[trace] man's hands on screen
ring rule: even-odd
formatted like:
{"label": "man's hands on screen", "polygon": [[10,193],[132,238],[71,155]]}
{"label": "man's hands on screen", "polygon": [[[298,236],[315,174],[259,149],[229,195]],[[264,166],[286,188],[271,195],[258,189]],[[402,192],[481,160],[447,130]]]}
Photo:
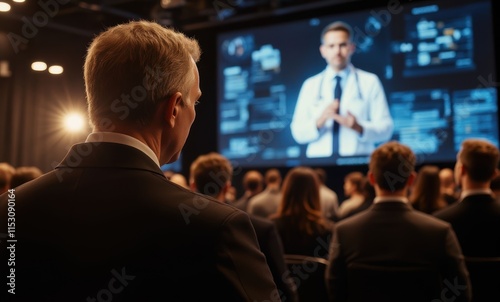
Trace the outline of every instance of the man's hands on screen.
{"label": "man's hands on screen", "polygon": [[347,115],[343,116],[338,113],[340,105],[339,100],[335,99],[331,104],[326,107],[322,114],[318,119],[316,124],[318,129],[322,128],[326,122],[328,120],[332,119],[340,125],[351,128],[361,134],[363,133],[363,129],[361,125],[357,121],[356,117],[350,112],[348,110]]}

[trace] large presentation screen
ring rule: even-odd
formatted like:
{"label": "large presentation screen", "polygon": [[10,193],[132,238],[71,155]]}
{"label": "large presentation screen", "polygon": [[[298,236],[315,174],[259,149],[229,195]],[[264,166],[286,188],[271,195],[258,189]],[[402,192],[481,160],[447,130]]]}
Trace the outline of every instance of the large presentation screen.
{"label": "large presentation screen", "polygon": [[[498,145],[498,105],[494,37],[490,1],[461,1],[400,3],[396,1],[389,1],[387,6],[284,23],[221,32],[218,36],[217,87],[217,135],[219,152],[244,167],[315,165],[350,165],[367,164],[370,154],[377,145],[389,140],[397,140],[411,147],[417,155],[420,163],[454,162],[462,140],[470,137],[485,138]],[[317,124],[324,110],[334,102],[333,81],[327,67],[327,57],[320,52],[322,28],[335,21],[342,21],[352,26],[354,47],[337,113],[349,126],[353,119],[364,129],[360,132],[346,126],[335,129],[334,121],[329,119],[321,125]]]}

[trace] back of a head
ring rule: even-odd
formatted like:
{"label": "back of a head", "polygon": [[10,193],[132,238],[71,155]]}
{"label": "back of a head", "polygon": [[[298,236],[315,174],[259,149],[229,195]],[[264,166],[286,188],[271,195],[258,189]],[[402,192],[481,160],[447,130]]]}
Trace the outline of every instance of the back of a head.
{"label": "back of a head", "polygon": [[321,168],[315,168],[314,171],[316,174],[321,184],[325,184],[326,182],[327,177],[327,173],[326,173],[325,169]]}
{"label": "back of a head", "polygon": [[266,184],[281,184],[282,179],[280,171],[277,169],[273,168],[266,171],[264,178]]}
{"label": "back of a head", "polygon": [[454,174],[453,170],[449,168],[443,168],[439,171],[439,175],[440,185],[443,190],[446,189],[454,189],[456,185],[455,183]]}
{"label": "back of a head", "polygon": [[228,159],[219,153],[212,152],[201,156],[200,156],[193,161],[190,167],[190,182],[194,184],[198,192],[214,197],[216,197],[220,194],[221,190],[226,184],[231,182],[233,171],[232,165]]}
{"label": "back of a head", "polygon": [[473,181],[478,182],[489,182],[496,174],[500,157],[499,149],[489,141],[482,139],[467,139],[462,142],[461,148],[458,154],[458,158],[462,164],[467,168],[468,177]]}
{"label": "back of a head", "polygon": [[440,169],[436,166],[432,165],[426,165],[420,168],[418,172],[412,192],[409,198],[412,203],[417,203],[416,206],[422,211],[430,213],[437,209],[438,204],[437,203],[441,196],[439,173]]}
{"label": "back of a head", "polygon": [[253,192],[257,192],[262,190],[263,184],[263,177],[261,173],[259,171],[255,170],[251,170],[247,172],[246,172],[243,179],[243,186],[245,190]]}
{"label": "back of a head", "polygon": [[189,187],[186,179],[183,174],[177,173],[173,173],[169,178],[169,180],[185,188],[187,188]]}
{"label": "back of a head", "polygon": [[7,190],[10,186],[11,179],[13,175],[15,172],[15,168],[9,164],[5,162],[1,162],[0,165],[0,194],[3,193],[3,190]]}
{"label": "back of a head", "polygon": [[366,179],[365,174],[355,171],[357,172],[351,172],[346,175],[344,179],[344,182],[350,182],[355,187],[355,191],[360,194],[363,194],[363,188],[365,180]]}
{"label": "back of a head", "polygon": [[[200,56],[200,48],[196,41],[188,38],[182,34],[152,22],[140,21],[135,21],[115,26],[100,34],[92,42],[88,50],[84,67],[85,84],[90,118],[92,125],[101,130],[106,130],[115,123],[124,123],[142,125],[147,125],[151,118],[159,102],[172,95],[177,91],[188,93],[190,85],[195,79],[189,68]],[[133,104],[133,110],[123,110],[120,101],[126,94],[129,102]]]}
{"label": "back of a head", "polygon": [[314,171],[308,167],[295,167],[288,172],[283,182],[282,193],[282,201],[279,212],[282,214],[302,214],[306,215],[308,211],[313,210],[320,211],[319,192],[319,181]]}
{"label": "back of a head", "polygon": [[376,185],[382,190],[393,192],[401,190],[405,188],[409,177],[414,172],[416,161],[416,157],[412,150],[407,146],[395,141],[391,141],[381,145],[375,149],[370,158],[369,168],[371,173],[374,175]]}
{"label": "back of a head", "polygon": [[15,172],[11,179],[10,186],[10,188],[14,188],[19,186],[27,182],[35,179],[42,175],[43,173],[38,167],[32,166],[21,166],[23,167],[18,167]]}

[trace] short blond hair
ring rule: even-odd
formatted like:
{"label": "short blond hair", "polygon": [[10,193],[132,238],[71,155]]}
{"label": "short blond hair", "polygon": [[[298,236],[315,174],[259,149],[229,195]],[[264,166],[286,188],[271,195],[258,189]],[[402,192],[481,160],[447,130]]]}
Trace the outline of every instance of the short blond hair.
{"label": "short blond hair", "polygon": [[104,120],[128,123],[148,124],[158,104],[178,91],[186,95],[195,78],[191,68],[193,59],[196,63],[200,57],[201,51],[197,41],[171,29],[166,28],[156,23],[147,21],[133,21],[128,23],[115,26],[98,35],[89,46],[84,66],[84,73],[89,115],[90,120],[94,127],[99,126]]}

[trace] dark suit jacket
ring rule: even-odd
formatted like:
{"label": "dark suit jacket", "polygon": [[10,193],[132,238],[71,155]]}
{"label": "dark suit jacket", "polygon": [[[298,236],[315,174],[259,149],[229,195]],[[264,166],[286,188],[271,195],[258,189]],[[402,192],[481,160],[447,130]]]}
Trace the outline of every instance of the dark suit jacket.
{"label": "dark suit jacket", "polygon": [[[348,268],[354,265],[367,265],[402,268],[407,267],[424,267],[438,271],[442,280],[456,280],[461,285],[469,284],[468,275],[458,243],[450,225],[429,215],[413,210],[411,206],[398,201],[376,203],[368,209],[336,224],[331,244],[329,263],[327,271],[327,281],[332,301],[349,301],[349,296],[347,280]],[[465,292],[454,301],[464,301],[465,296],[470,294],[470,285]],[[357,288],[362,292],[365,285],[360,284]],[[438,293],[437,299],[441,298]]]}
{"label": "dark suit jacket", "polygon": [[[36,180],[17,188],[15,192],[16,243],[15,256],[16,294],[17,301],[252,301],[272,300],[277,291],[264,256],[259,249],[254,230],[247,214],[205,196],[184,189],[167,180],[160,169],[147,155],[136,149],[125,145],[110,143],[86,143],[75,145],[57,168]],[[0,196],[0,233],[7,233],[8,194]],[[3,240],[0,248],[2,268],[7,268],[7,249]],[[2,295],[6,293],[4,280],[1,284]]]}
{"label": "dark suit jacket", "polygon": [[490,194],[479,194],[468,196],[461,201],[453,204],[446,208],[432,214],[441,219],[451,223],[459,241],[464,255],[470,257],[500,257],[500,204]]}
{"label": "dark suit jacket", "polygon": [[278,290],[281,296],[283,301],[290,301],[288,302],[298,301],[297,293],[293,289],[293,280],[286,277],[289,276],[284,259],[284,251],[281,239],[277,231],[275,224],[270,220],[253,215],[250,215],[251,222],[254,227],[259,245],[261,250],[266,257],[267,262]]}

